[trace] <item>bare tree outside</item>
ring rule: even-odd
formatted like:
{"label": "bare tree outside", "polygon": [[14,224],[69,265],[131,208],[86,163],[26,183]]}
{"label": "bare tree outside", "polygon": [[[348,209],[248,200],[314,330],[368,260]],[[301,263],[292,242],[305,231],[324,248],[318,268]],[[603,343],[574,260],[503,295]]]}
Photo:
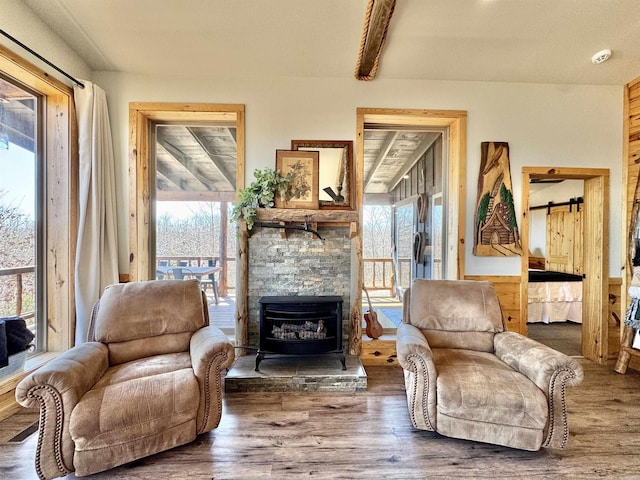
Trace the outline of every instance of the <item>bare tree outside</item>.
{"label": "bare tree outside", "polygon": [[217,256],[219,251],[220,204],[211,202],[187,202],[197,204],[185,208],[193,208],[190,216],[175,216],[165,210],[157,219],[156,224],[156,256]]}
{"label": "bare tree outside", "polygon": [[[0,190],[0,269],[6,269],[31,266],[35,266],[35,227],[33,218],[21,210],[19,206],[13,204],[7,200],[7,192]],[[16,300],[17,280],[15,275],[0,276],[0,317],[15,316],[17,309]],[[34,272],[22,275],[23,298],[22,311],[27,312],[33,312],[35,308],[35,277]]]}
{"label": "bare tree outside", "polygon": [[391,286],[393,273],[391,264],[392,254],[392,237],[391,228],[392,210],[390,206],[370,205],[365,205],[363,209],[363,248],[364,270],[364,282],[366,287],[372,289],[380,288],[384,286]]}
{"label": "bare tree outside", "polygon": [[[156,202],[159,214],[156,220],[156,257],[218,257],[220,250],[221,208],[222,204],[218,202]],[[235,257],[236,235],[234,225],[230,223],[227,229],[227,262]],[[231,265],[227,270],[227,285],[232,288],[235,284],[235,270]],[[231,218],[231,204],[229,204],[227,218]]]}
{"label": "bare tree outside", "polygon": [[44,269],[38,263],[38,229],[45,229],[45,218],[37,191],[42,190],[37,187],[38,170],[42,164],[36,138],[37,126],[40,120],[37,97],[11,80],[0,78],[2,97],[0,104],[0,164],[2,169],[0,175],[0,317],[20,316],[27,322],[27,326],[38,336],[35,343],[37,349],[44,348],[44,337],[37,332],[45,330],[46,312],[37,310],[46,305],[38,300],[39,277],[43,277]]}

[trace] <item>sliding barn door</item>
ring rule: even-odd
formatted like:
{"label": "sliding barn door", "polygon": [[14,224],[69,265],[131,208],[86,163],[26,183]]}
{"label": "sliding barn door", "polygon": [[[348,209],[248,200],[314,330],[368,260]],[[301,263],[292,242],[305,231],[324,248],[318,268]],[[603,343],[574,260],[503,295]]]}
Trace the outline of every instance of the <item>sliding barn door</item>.
{"label": "sliding barn door", "polygon": [[546,226],[547,230],[546,241],[546,270],[583,275],[583,209],[578,210],[578,205],[552,207],[547,216]]}

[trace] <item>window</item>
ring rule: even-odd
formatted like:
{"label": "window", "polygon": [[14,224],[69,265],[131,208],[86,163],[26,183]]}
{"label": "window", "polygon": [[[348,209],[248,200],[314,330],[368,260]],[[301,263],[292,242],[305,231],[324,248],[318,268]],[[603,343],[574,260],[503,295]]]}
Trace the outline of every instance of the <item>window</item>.
{"label": "window", "polygon": [[413,261],[414,217],[414,203],[409,203],[397,207],[395,210],[395,227],[394,232],[397,255],[397,286],[403,291],[410,287],[414,275],[412,271]]}
{"label": "window", "polygon": [[23,86],[0,77],[0,167],[3,173],[0,177],[0,317],[20,316],[25,319],[29,328],[35,335],[35,352],[46,351],[46,313],[43,308],[44,302],[44,292],[43,261],[41,243],[44,227],[41,189],[43,155],[39,145],[37,132],[42,121],[40,110],[40,98]]}
{"label": "window", "polygon": [[[3,238],[0,243],[6,252],[0,255],[0,270],[7,270],[8,264],[19,271],[2,277],[13,277],[13,298],[3,297],[0,301],[1,315],[15,315],[17,307],[29,320],[37,335],[37,353],[65,351],[73,345],[72,334],[75,314],[73,288],[74,254],[77,231],[77,148],[71,134],[74,120],[72,89],[42,71],[4,47],[0,45],[0,92],[7,97],[3,103],[0,137],[3,189],[7,191],[0,203],[14,213],[13,231],[20,231],[23,245],[11,247],[11,251],[19,252],[8,262],[9,242]],[[14,176],[3,162],[11,162],[20,169],[20,177]],[[22,291],[18,287],[17,275],[21,275]],[[9,176],[10,190],[4,182]],[[31,364],[36,365],[39,360],[37,355]],[[20,268],[27,268],[22,274]]]}

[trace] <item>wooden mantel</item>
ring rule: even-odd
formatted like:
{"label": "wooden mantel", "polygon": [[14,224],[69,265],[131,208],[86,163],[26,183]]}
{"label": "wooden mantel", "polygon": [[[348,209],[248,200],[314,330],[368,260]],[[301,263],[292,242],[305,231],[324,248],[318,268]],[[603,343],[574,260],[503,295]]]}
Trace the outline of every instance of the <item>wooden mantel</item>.
{"label": "wooden mantel", "polygon": [[350,223],[359,221],[359,215],[357,211],[334,210],[319,210],[297,209],[285,209],[272,208],[268,209],[262,209],[258,210],[258,221],[278,222],[278,221],[289,222],[302,222],[306,221],[316,223]]}

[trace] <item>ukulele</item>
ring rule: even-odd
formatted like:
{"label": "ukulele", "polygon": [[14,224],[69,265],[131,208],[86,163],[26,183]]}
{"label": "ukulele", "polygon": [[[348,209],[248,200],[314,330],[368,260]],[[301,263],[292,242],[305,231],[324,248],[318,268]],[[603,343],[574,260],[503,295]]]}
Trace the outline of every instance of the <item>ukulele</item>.
{"label": "ukulele", "polygon": [[377,313],[373,310],[369,295],[367,289],[363,288],[367,297],[369,308],[369,310],[364,314],[364,318],[366,323],[366,327],[365,331],[367,336],[372,339],[376,339],[380,337],[383,333],[383,327],[379,322],[377,318]]}

